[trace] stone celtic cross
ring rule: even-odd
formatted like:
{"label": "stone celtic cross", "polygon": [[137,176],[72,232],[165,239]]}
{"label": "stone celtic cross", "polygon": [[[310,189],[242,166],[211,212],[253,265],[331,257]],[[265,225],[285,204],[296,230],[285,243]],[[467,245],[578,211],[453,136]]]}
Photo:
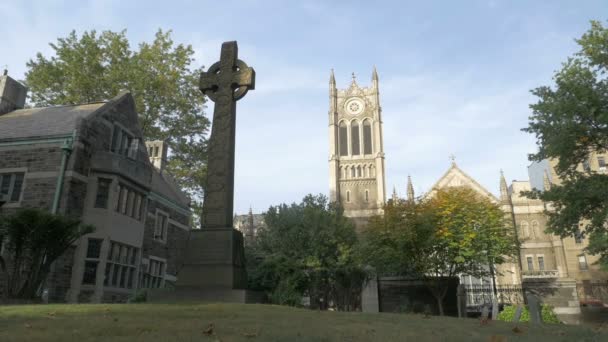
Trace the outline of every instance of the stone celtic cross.
{"label": "stone celtic cross", "polygon": [[247,91],[255,88],[255,71],[242,61],[238,59],[238,49],[236,41],[222,43],[220,61],[212,65],[207,72],[201,73],[199,85],[200,90],[215,103],[211,133],[208,150],[207,178],[204,197],[202,220],[202,228],[233,228],[234,173],[236,110],[236,102],[246,95]]}

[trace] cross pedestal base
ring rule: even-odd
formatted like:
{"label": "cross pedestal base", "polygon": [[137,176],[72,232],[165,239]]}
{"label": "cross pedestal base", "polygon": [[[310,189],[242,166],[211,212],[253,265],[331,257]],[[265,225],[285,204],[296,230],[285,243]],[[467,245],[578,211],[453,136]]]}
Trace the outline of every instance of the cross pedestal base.
{"label": "cross pedestal base", "polygon": [[247,282],[247,276],[244,263],[244,256],[243,237],[241,232],[232,228],[207,228],[192,231],[184,256],[183,264],[178,274],[178,279],[174,290],[163,289],[148,291],[148,301],[183,301],[187,300],[217,302],[239,302],[243,303],[260,301],[258,292],[246,290]]}

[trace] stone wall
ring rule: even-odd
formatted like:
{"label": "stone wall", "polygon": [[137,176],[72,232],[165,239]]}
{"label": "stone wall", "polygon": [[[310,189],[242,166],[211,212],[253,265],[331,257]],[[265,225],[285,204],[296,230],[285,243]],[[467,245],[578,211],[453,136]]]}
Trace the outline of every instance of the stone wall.
{"label": "stone wall", "polygon": [[168,214],[170,220],[176,221],[182,225],[189,227],[189,217],[178,211],[155,200],[150,199],[148,203],[148,212],[145,225],[144,239],[142,251],[143,251],[142,257],[145,258],[152,256],[162,258],[167,260],[166,273],[172,275],[177,275],[182,262],[184,252],[186,247],[190,232],[169,222],[166,242],[162,242],[154,239],[154,234],[156,222],[156,210],[158,209]]}
{"label": "stone wall", "polygon": [[[400,277],[381,277],[379,280],[379,308],[380,312],[406,312],[423,313],[428,307],[433,315],[439,313],[437,301],[423,281],[415,279]],[[449,281],[449,287],[443,302],[443,306],[445,315],[454,316],[458,315],[456,291],[459,283],[458,278],[454,278]]]}

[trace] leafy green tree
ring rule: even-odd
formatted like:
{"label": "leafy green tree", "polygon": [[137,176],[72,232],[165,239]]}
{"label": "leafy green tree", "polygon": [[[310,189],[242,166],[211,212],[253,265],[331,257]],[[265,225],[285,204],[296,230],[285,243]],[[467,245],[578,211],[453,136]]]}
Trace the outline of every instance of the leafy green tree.
{"label": "leafy green tree", "polygon": [[344,216],[341,208],[329,203],[324,195],[307,195],[300,204],[284,205],[269,208],[265,216],[266,228],[259,231],[254,243],[247,246],[248,273],[251,287],[267,291],[272,301],[278,304],[299,305],[304,295],[309,295],[313,306],[317,305],[325,310],[331,301],[341,310],[353,310],[357,305],[362,283],[365,279],[365,274],[357,262],[355,250],[357,242],[357,237],[352,222]]}
{"label": "leafy green tree", "polygon": [[608,213],[608,175],[585,170],[580,164],[589,160],[593,153],[605,153],[608,148],[608,81],[606,77],[608,70],[608,30],[599,21],[591,21],[591,27],[577,42],[581,48],[574,56],[570,57],[554,75],[555,86],[541,86],[531,91],[538,98],[538,102],[530,106],[533,112],[529,119],[529,126],[523,130],[536,136],[539,151],[529,157],[534,161],[549,159],[557,161],[555,171],[561,182],[545,192],[535,191],[527,194],[533,198],[539,198],[552,204],[555,210],[548,212],[548,231],[564,237],[571,236],[579,233],[579,229],[590,238],[589,251],[600,256],[603,265],[608,268],[608,231],[606,224]]}
{"label": "leafy green tree", "polygon": [[511,229],[506,223],[504,214],[498,206],[469,188],[463,187],[453,187],[446,189],[439,189],[428,199],[416,201],[392,200],[387,203],[384,209],[384,215],[373,218],[364,233],[362,252],[366,262],[375,268],[379,274],[412,276],[422,278],[437,302],[440,315],[444,314],[443,302],[447,293],[450,279],[461,274],[471,275],[480,277],[490,275],[493,269],[487,265],[501,264],[512,258],[517,253],[517,245]]}
{"label": "leafy green tree", "polygon": [[195,201],[195,210],[199,211],[206,169],[206,134],[210,124],[203,112],[205,101],[197,86],[198,78],[202,68],[194,67],[194,51],[190,45],[174,44],[170,32],[158,31],[153,41],[140,43],[137,50],[132,49],[126,37],[126,31],[117,32],[105,31],[100,34],[94,31],[86,31],[79,37],[74,30],[68,36],[50,44],[55,56],[46,57],[39,53],[27,63],[26,83],[30,90],[30,99],[36,106],[44,106],[85,103],[110,99],[123,90],[132,91],[144,137],[148,140],[166,140],[172,146],[167,168],[175,177],[179,185],[187,191]]}
{"label": "leafy green tree", "polygon": [[37,292],[50,270],[51,264],[59,257],[80,237],[94,231],[93,226],[82,224],[79,220],[60,215],[56,215],[40,209],[22,209],[13,214],[0,216],[0,245],[4,242],[5,250],[4,255],[0,255],[0,270],[4,275],[6,282],[4,288],[6,298],[32,299],[37,297]]}

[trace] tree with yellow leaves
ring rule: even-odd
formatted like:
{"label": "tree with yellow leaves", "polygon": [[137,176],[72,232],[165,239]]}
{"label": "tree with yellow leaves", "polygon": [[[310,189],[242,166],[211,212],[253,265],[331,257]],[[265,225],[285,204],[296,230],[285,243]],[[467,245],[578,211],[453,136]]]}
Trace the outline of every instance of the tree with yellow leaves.
{"label": "tree with yellow leaves", "polygon": [[384,209],[384,215],[373,218],[364,234],[362,254],[366,262],[375,267],[380,275],[405,275],[423,279],[436,300],[440,314],[444,314],[443,302],[448,290],[449,279],[461,274],[479,277],[490,275],[494,268],[487,266],[505,263],[517,254],[517,244],[512,227],[506,222],[504,212],[492,201],[469,188],[463,187],[453,187],[446,189],[439,189],[429,198],[413,201],[397,200],[388,202]]}

